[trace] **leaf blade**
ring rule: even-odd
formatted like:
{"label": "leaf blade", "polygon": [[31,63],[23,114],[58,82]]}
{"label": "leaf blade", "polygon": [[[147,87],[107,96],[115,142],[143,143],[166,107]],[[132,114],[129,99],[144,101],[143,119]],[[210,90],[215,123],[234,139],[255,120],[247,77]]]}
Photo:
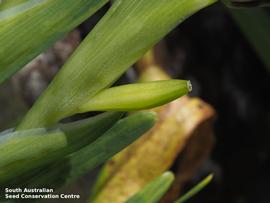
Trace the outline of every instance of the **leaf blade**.
{"label": "leaf blade", "polygon": [[[117,113],[105,113],[91,118],[78,121],[67,124],[62,124],[53,129],[43,129],[29,130],[21,132],[15,132],[7,134],[6,137],[1,136],[0,145],[0,181],[1,185],[12,182],[18,175],[23,174],[45,164],[52,162],[78,150],[93,142],[117,121],[122,115],[122,113],[115,112]],[[33,146],[35,147],[28,147]]]}
{"label": "leaf blade", "polygon": [[169,188],[171,185],[174,179],[174,175],[170,172],[166,172],[151,182],[140,191],[136,194],[127,200],[126,203],[157,203],[162,197]]}
{"label": "leaf blade", "polygon": [[71,0],[34,0],[22,1],[18,0],[10,2],[6,1],[0,4],[0,47],[1,45],[0,54],[0,83],[9,77],[25,65],[32,59],[47,48],[54,42],[66,33],[77,26],[88,17],[90,16],[109,0],[92,0],[88,1],[84,0],[79,0],[75,1]]}
{"label": "leaf blade", "polygon": [[211,174],[208,176],[199,183],[185,194],[178,200],[173,203],[183,203],[187,201],[189,199],[195,195],[208,185],[212,180],[213,179],[213,175]]}
{"label": "leaf blade", "polygon": [[[156,121],[156,114],[152,112],[142,112],[127,117],[119,121],[101,137],[97,140],[91,146],[84,148],[72,156],[72,166],[76,166],[80,165],[80,168],[74,167],[76,169],[72,171],[69,179],[72,181],[77,177],[83,174],[88,170],[93,168],[101,162],[104,162],[110,158],[115,154],[130,144],[144,133],[153,127]],[[86,161],[85,158],[87,156],[89,157]],[[99,157],[96,155],[100,154]]]}
{"label": "leaf blade", "polygon": [[127,0],[123,1],[119,0],[114,3],[112,7],[96,26],[75,52],[56,77],[42,96],[27,115],[19,127],[19,129],[25,129],[34,127],[47,126],[57,122],[61,119],[76,113],[77,108],[87,102],[88,99],[96,95],[97,93],[111,85],[127,68],[139,59],[143,54],[183,20],[198,10],[215,2],[215,0],[179,0],[163,1],[150,0],[146,1],[136,0]]}
{"label": "leaf blade", "polygon": [[89,171],[113,156],[124,148],[131,143],[154,125],[156,118],[155,114],[142,112],[124,118],[119,121],[110,129],[106,133],[100,137],[93,143],[83,148],[79,151],[72,154],[64,159],[56,161],[55,163],[51,164],[46,168],[44,168],[36,174],[31,177],[33,178],[28,179],[26,186],[31,187],[41,187],[58,188],[64,185],[72,182],[82,175]]}

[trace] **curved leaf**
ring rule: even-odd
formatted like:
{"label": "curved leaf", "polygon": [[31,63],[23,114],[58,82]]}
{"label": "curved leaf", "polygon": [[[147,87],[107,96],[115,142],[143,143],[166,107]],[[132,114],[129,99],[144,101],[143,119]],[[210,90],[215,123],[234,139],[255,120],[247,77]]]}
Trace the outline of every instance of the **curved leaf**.
{"label": "curved leaf", "polygon": [[126,201],[125,203],[156,203],[160,200],[171,185],[174,179],[174,175],[170,172],[166,172],[151,182],[144,188],[139,192]]}
{"label": "curved leaf", "polygon": [[64,159],[59,160],[51,164],[47,167],[44,167],[36,173],[29,179],[25,182],[23,182],[23,185],[29,187],[42,187],[57,188],[65,184],[72,182],[85,173],[103,163],[107,160],[126,147],[148,130],[153,127],[156,117],[154,113],[149,113],[143,112],[129,116],[118,121],[115,125],[96,140],[91,144],[86,146],[80,150],[72,154]]}
{"label": "curved leaf", "polygon": [[189,199],[195,195],[199,192],[209,184],[213,178],[213,175],[212,174],[208,176],[204,179],[198,184],[190,190],[185,194],[178,200],[173,203],[181,203],[185,202]]}
{"label": "curved leaf", "polygon": [[19,69],[25,65],[36,56],[50,46],[54,42],[66,33],[78,25],[90,16],[109,0],[27,0],[4,0],[0,5],[0,79],[0,83],[9,77]]}
{"label": "curved leaf", "polygon": [[77,109],[98,93],[103,89],[109,86],[125,71],[155,44],[162,39],[165,35],[186,18],[200,9],[215,2],[215,0],[158,0],[149,0],[145,1],[139,0],[117,0],[107,13],[96,26],[71,57],[57,75],[48,88],[27,115],[19,127],[19,129],[26,129],[36,127],[50,126],[57,122],[61,119],[76,113]]}
{"label": "curved leaf", "polygon": [[8,133],[0,137],[0,185],[13,182],[18,176],[34,169],[40,166],[59,159],[82,148],[96,140],[100,136],[116,122],[121,117],[122,113],[106,113],[95,117],[67,124],[63,124],[53,129],[37,129],[15,132]]}

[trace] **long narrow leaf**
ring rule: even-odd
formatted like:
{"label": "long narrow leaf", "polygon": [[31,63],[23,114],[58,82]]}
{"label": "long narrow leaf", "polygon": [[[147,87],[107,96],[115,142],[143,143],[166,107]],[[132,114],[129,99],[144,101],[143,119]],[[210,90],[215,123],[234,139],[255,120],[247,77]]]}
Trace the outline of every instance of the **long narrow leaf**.
{"label": "long narrow leaf", "polygon": [[100,164],[108,160],[114,155],[132,143],[147,131],[153,127],[157,118],[155,113],[149,112],[142,112],[130,116],[117,122],[116,124],[101,137],[92,144],[84,148],[73,155],[71,161],[73,167],[69,179],[73,180]]}
{"label": "long narrow leaf", "polygon": [[131,116],[125,118],[119,121],[110,129],[106,133],[100,137],[94,142],[68,157],[52,164],[48,168],[44,168],[37,173],[31,179],[27,181],[27,186],[36,187],[42,187],[46,186],[52,188],[56,188],[73,181],[90,170],[103,163],[117,153],[130,144],[153,126],[156,118],[155,114],[151,113],[147,113],[138,113]]}
{"label": "long narrow leaf", "polygon": [[145,1],[141,0],[119,0],[114,3],[112,7],[92,31],[61,70],[49,87],[30,111],[18,129],[24,129],[47,126],[54,124],[64,117],[71,115],[77,112],[78,108],[103,89],[111,85],[124,71],[144,54],[149,49],[177,25],[189,16],[200,9],[215,2],[215,0],[149,0]]}
{"label": "long narrow leaf", "polygon": [[157,203],[162,197],[169,188],[171,185],[174,179],[174,175],[170,172],[166,172],[160,176],[150,183],[144,188],[139,192],[126,201],[126,203]]}
{"label": "long narrow leaf", "polygon": [[82,22],[88,17],[90,16],[109,0],[26,0],[4,0],[0,5],[0,83],[10,76],[36,56],[47,48],[59,38]]}
{"label": "long narrow leaf", "polygon": [[0,185],[7,184],[5,183],[11,184],[18,176],[34,169],[40,166],[61,158],[82,148],[95,140],[100,136],[118,120],[122,114],[120,113],[106,113],[96,117],[58,126],[57,129],[40,129],[9,133],[0,137]]}
{"label": "long narrow leaf", "polygon": [[183,203],[187,201],[189,199],[195,195],[199,192],[209,184],[213,178],[213,175],[209,175],[193,188],[181,197],[179,200],[175,201],[175,203]]}

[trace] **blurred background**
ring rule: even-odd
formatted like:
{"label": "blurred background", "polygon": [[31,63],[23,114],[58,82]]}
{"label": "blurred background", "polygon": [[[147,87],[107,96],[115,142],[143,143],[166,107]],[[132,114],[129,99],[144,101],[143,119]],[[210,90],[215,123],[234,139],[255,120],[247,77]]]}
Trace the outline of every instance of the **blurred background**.
{"label": "blurred background", "polygon": [[[220,3],[218,3],[201,11],[188,19],[174,30],[157,46],[163,53],[161,58],[157,58],[172,78],[189,79],[193,85],[193,92],[189,95],[199,97],[215,108],[216,114],[214,125],[215,143],[211,155],[204,161],[199,170],[186,186],[188,188],[206,175],[213,172],[215,176],[214,180],[206,189],[189,201],[191,203],[205,202],[210,203],[270,203],[270,124],[270,62],[270,13],[269,9],[230,10]],[[0,128],[3,129],[14,126],[20,120],[69,56],[87,34],[110,7],[107,5],[92,17],[56,44],[45,53],[41,55],[3,85],[0,86]],[[93,172],[83,178],[74,186],[70,186],[68,190],[79,191],[83,198],[88,196],[90,186],[97,172]],[[117,83],[125,83],[134,82],[137,78],[135,69],[131,69]],[[262,11],[269,21],[257,14]],[[263,29],[259,24],[266,25],[268,21],[268,26]]]}

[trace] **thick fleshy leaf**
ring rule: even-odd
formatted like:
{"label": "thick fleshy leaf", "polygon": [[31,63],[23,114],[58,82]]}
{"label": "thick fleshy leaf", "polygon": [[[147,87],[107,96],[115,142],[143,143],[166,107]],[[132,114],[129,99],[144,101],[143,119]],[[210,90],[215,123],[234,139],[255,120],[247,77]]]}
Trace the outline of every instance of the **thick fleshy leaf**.
{"label": "thick fleshy leaf", "polygon": [[151,182],[144,188],[139,192],[126,201],[126,203],[157,203],[162,197],[169,188],[171,185],[174,179],[174,175],[170,172],[166,172]]}
{"label": "thick fleshy leaf", "polygon": [[23,186],[38,187],[42,187],[46,186],[52,188],[57,188],[65,184],[73,181],[90,170],[103,163],[109,159],[124,148],[130,144],[144,133],[150,129],[154,125],[156,118],[155,113],[148,113],[144,112],[142,113],[138,113],[127,117],[120,120],[110,129],[103,135],[96,140],[91,144],[74,153],[65,159],[59,160],[52,164],[36,172],[32,177],[22,184]]}
{"label": "thick fleshy leaf", "polygon": [[138,0],[119,0],[114,3],[112,7],[96,26],[87,38],[86,38],[64,66],[45,92],[26,116],[19,129],[27,129],[35,127],[40,127],[52,125],[61,119],[77,112],[78,108],[103,89],[111,85],[124,71],[144,54],[149,49],[177,25],[189,16],[202,8],[215,2],[215,0],[159,0],[161,1],[151,0],[144,1]]}
{"label": "thick fleshy leaf", "polygon": [[24,3],[28,3],[26,2],[30,0],[1,0],[0,3],[0,11],[7,10],[5,9],[13,8]]}
{"label": "thick fleshy leaf", "polygon": [[147,109],[165,104],[186,94],[191,90],[191,84],[189,81],[181,80],[164,80],[160,81],[148,82],[143,83],[133,84],[120,86],[107,89],[101,92],[91,99],[86,103],[79,108],[79,112],[96,111],[129,111]]}
{"label": "thick fleshy leaf", "polygon": [[26,0],[3,0],[0,4],[0,79],[0,83],[2,82],[26,64],[32,59],[47,48],[54,42],[70,30],[74,28],[90,16],[109,0]]}
{"label": "thick fleshy leaf", "polygon": [[72,157],[72,166],[74,166],[71,174],[70,175],[70,179],[72,180],[85,173],[90,169],[94,168],[97,165],[104,162],[123,149],[132,143],[138,138],[153,127],[155,123],[157,118],[155,113],[151,112],[141,112],[127,117],[119,121],[101,137],[92,144],[84,148],[76,153]]}
{"label": "thick fleshy leaf", "polygon": [[0,136],[0,186],[7,183],[9,184],[19,176],[40,166],[59,159],[82,148],[91,143],[104,133],[108,129],[121,117],[122,113],[106,113],[95,117],[67,124],[62,124],[53,129],[38,129],[13,132]]}

